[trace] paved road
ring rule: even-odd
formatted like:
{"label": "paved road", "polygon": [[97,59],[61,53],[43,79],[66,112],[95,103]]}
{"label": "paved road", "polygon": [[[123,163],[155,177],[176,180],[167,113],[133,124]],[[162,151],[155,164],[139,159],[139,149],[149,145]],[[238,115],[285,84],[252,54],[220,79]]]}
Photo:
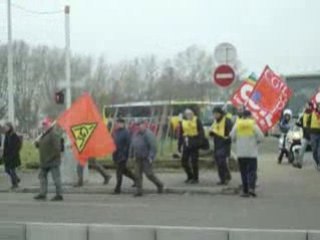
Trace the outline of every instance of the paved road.
{"label": "paved road", "polygon": [[[242,199],[237,196],[173,195],[160,195],[153,194],[137,199],[129,195],[118,196],[106,195],[66,195],[64,203],[39,203],[32,201],[32,194],[0,193],[0,221],[30,221],[53,222],[97,223],[152,225],[167,225],[213,227],[254,228],[271,228],[320,229],[319,221],[320,211],[319,205],[320,199],[319,183],[320,173],[314,169],[309,154],[307,157],[308,161],[305,168],[301,170],[295,169],[286,164],[280,166],[276,165],[276,154],[264,153],[260,160],[259,175],[259,199]],[[214,179],[211,174],[205,173],[205,183],[210,181],[206,178]],[[239,184],[238,173],[234,177],[233,184]]]}

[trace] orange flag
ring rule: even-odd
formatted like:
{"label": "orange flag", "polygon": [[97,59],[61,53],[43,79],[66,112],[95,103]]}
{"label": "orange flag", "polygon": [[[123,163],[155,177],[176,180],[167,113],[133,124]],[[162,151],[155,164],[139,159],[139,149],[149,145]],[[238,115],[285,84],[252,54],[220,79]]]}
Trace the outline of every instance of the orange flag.
{"label": "orange flag", "polygon": [[115,145],[111,136],[101,117],[95,104],[90,95],[86,93],[75,101],[70,108],[63,113],[57,120],[57,122],[66,132],[71,141],[73,150],[75,157],[80,163],[81,165],[85,165],[89,157],[104,157],[115,150]]}

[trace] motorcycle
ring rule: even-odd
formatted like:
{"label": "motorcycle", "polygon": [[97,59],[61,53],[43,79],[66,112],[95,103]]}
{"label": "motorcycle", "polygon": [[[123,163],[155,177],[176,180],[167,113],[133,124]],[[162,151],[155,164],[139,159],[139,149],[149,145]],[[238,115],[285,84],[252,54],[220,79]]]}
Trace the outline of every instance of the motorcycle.
{"label": "motorcycle", "polygon": [[303,133],[302,128],[295,126],[291,128],[287,134],[282,134],[280,138],[279,139],[279,149],[285,149],[288,160],[291,164],[298,162],[302,145],[302,143]]}

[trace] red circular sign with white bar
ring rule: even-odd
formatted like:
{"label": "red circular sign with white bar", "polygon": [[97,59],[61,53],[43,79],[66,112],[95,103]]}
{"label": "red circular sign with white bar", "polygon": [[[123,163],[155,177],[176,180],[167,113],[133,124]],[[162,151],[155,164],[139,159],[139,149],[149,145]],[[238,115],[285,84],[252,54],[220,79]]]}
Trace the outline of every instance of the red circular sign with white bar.
{"label": "red circular sign with white bar", "polygon": [[235,77],[235,72],[231,66],[227,65],[219,65],[215,70],[213,76],[214,83],[221,87],[228,87],[234,82],[236,75]]}

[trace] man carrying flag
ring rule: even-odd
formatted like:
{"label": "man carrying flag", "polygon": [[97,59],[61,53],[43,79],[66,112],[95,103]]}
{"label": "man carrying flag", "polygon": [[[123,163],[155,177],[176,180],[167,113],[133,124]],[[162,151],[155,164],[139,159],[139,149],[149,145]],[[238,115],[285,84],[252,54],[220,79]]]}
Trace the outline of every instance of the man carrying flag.
{"label": "man carrying flag", "polygon": [[60,172],[61,158],[61,138],[58,133],[56,127],[51,122],[48,118],[42,122],[42,126],[43,134],[40,139],[35,142],[36,147],[38,148],[40,157],[40,171],[39,175],[40,185],[40,193],[33,198],[36,200],[46,200],[48,188],[48,173],[51,172],[52,178],[56,188],[56,196],[51,201],[63,201],[62,191],[61,176]]}

